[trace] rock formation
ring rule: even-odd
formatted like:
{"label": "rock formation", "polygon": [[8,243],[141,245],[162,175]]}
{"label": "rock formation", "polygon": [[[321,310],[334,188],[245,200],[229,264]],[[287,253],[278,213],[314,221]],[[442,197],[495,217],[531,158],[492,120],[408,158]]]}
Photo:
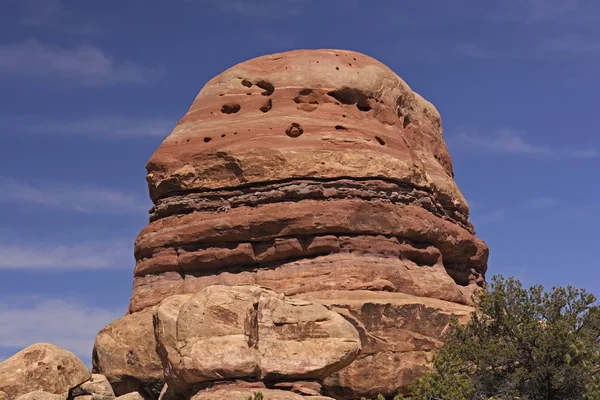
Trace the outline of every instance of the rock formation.
{"label": "rock formation", "polygon": [[0,394],[2,391],[9,400],[33,391],[42,391],[58,395],[68,391],[69,389],[90,379],[90,372],[83,362],[72,353],[59,347],[45,343],[37,343],[19,352],[0,364]]}
{"label": "rock formation", "polygon": [[86,365],[74,354],[62,348],[46,343],[36,343],[24,349],[0,364],[0,400],[145,400],[139,393],[132,391],[117,398],[110,383],[106,377],[98,374],[91,374]]}
{"label": "rock formation", "polygon": [[[237,65],[208,81],[182,119],[149,160],[147,178],[152,202],[149,225],[140,232],[135,244],[135,280],[128,315],[105,328],[97,338],[94,354],[94,369],[108,377],[117,395],[136,390],[156,398],[166,377],[170,391],[181,394],[192,384],[202,385],[194,399],[214,398],[219,390],[230,393],[225,397],[247,399],[248,381],[292,395],[293,381],[304,380],[324,394],[340,399],[395,394],[421,373],[437,347],[452,316],[468,317],[472,293],[484,283],[488,251],[486,245],[474,236],[467,203],[453,180],[452,163],[443,139],[441,120],[438,111],[381,62],[354,52],[334,50],[305,50],[260,57]],[[285,344],[287,339],[293,340],[298,352]]]}

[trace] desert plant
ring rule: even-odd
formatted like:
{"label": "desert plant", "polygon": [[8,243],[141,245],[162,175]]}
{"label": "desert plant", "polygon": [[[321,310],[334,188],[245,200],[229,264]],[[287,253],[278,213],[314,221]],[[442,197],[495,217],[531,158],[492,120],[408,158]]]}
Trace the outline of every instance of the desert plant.
{"label": "desert plant", "polygon": [[411,387],[413,400],[517,399],[538,400],[600,400],[600,309],[593,295],[570,286],[553,288],[547,293],[540,284],[525,290],[518,280],[498,276],[493,279],[490,290],[482,294],[478,301],[478,307],[467,324],[461,325],[454,321],[443,346],[434,359],[431,372],[416,381]]}

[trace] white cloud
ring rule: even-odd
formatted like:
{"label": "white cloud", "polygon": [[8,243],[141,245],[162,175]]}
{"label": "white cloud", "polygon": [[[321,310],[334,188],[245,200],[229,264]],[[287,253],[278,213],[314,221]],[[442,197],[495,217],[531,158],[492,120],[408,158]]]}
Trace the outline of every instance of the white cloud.
{"label": "white cloud", "polygon": [[21,17],[19,22],[24,26],[63,32],[76,35],[96,33],[100,31],[99,22],[84,15],[76,15],[67,8],[64,1],[60,0],[9,0],[19,4]]}
{"label": "white cloud", "polygon": [[471,219],[475,227],[478,227],[490,224],[502,222],[505,220],[505,211],[501,209],[496,210],[486,211],[482,211],[471,213]]}
{"label": "white cloud", "polygon": [[175,124],[173,121],[160,117],[132,117],[115,115],[83,117],[71,119],[51,119],[42,116],[30,115],[28,116],[0,116],[0,124],[5,132],[31,134],[56,135],[72,135],[108,139],[144,137],[156,137],[160,138],[168,136]]}
{"label": "white cloud", "polygon": [[593,149],[588,149],[584,150],[572,150],[567,153],[573,158],[589,159],[596,158],[600,158],[600,151]]}
{"label": "white cloud", "polygon": [[0,73],[4,78],[17,77],[56,78],[76,82],[83,85],[93,85],[123,83],[129,82],[136,83],[145,82],[152,73],[151,70],[135,63],[129,62],[117,62],[111,56],[101,49],[92,45],[84,45],[72,48],[65,48],[44,44],[35,40],[27,40],[22,42],[9,44],[0,44]]}
{"label": "white cloud", "polygon": [[529,154],[547,154],[551,152],[551,149],[545,146],[532,144],[527,142],[519,135],[515,132],[508,130],[502,130],[499,135],[492,137],[485,137],[472,135],[464,133],[460,134],[455,137],[455,140],[471,146],[486,149],[490,151],[502,153]]}
{"label": "white cloud", "polygon": [[566,36],[546,40],[543,46],[546,51],[560,52],[585,53],[585,54],[600,53],[600,37],[596,36],[592,37],[571,34]]}
{"label": "white cloud", "polygon": [[512,130],[504,129],[498,135],[492,136],[484,136],[465,133],[461,133],[449,139],[449,142],[455,142],[463,146],[500,154],[518,154],[534,156],[553,156],[559,158],[582,159],[587,159],[600,158],[600,152],[594,149],[587,149],[583,150],[573,149],[562,149],[554,148],[544,145],[529,142],[518,133]]}
{"label": "white cloud", "polygon": [[[227,1],[213,0],[203,0],[225,12],[234,13],[257,18],[281,18],[300,15],[304,13],[305,9],[311,0],[231,0]],[[194,0],[188,0],[193,2]]]}
{"label": "white cloud", "polygon": [[489,7],[492,21],[503,23],[512,23],[513,22],[527,24],[568,24],[590,22],[597,21],[596,8],[595,1],[585,0],[501,0],[494,2],[494,6]]}
{"label": "white cloud", "polygon": [[50,208],[67,210],[83,213],[106,214],[123,214],[147,212],[150,207],[149,201],[140,199],[125,193],[110,189],[87,185],[78,185],[51,181],[36,185],[17,181],[13,179],[0,177],[0,185],[3,189],[0,193],[0,202],[6,202],[22,204],[31,204]]}
{"label": "white cloud", "polygon": [[121,268],[125,267],[131,268],[134,263],[133,252],[133,242],[130,238],[121,240],[91,241],[70,244],[58,243],[11,243],[5,240],[0,243],[0,269],[38,270],[101,269]]}
{"label": "white cloud", "polygon": [[113,310],[100,307],[94,307],[77,302],[61,299],[37,299],[34,303],[0,300],[0,349],[7,348],[11,350],[15,348],[21,349],[38,342],[47,342],[70,350],[85,361],[90,361],[93,343],[99,330],[114,320],[124,315],[124,310]]}
{"label": "white cloud", "polygon": [[550,197],[539,197],[541,198],[537,198],[530,200],[529,205],[531,208],[538,209],[546,209],[556,207],[560,205],[561,201],[557,199]]}

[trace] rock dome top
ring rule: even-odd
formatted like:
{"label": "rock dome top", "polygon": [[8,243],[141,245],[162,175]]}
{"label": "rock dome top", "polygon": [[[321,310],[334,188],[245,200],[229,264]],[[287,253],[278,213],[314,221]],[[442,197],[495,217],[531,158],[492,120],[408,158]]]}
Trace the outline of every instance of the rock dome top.
{"label": "rock dome top", "polygon": [[360,53],[341,50],[298,50],[255,58],[236,65],[210,80],[199,93],[188,111],[147,163],[150,194],[153,202],[181,193],[245,186],[267,182],[300,179],[377,178],[405,184],[432,192],[447,211],[463,222],[468,218],[468,206],[453,180],[452,163],[443,139],[440,115],[434,106],[412,90],[399,76],[379,61]]}

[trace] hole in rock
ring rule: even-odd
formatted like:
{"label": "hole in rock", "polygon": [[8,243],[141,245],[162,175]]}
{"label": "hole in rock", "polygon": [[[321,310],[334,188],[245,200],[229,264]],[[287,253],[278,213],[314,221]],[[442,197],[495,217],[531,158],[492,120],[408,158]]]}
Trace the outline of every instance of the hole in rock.
{"label": "hole in rock", "polygon": [[339,70],[339,67],[336,67],[336,70]]}
{"label": "hole in rock", "polygon": [[300,96],[305,96],[310,94],[314,91],[313,90],[309,88],[306,88],[299,91],[299,93]]}
{"label": "hole in rock", "polygon": [[286,131],[286,133],[289,137],[296,138],[300,136],[303,132],[303,130],[299,124],[294,122],[290,126]]}
{"label": "hole in rock", "polygon": [[363,107],[368,104],[369,97],[365,93],[358,89],[346,87],[336,90],[326,93],[331,97],[343,104],[349,105],[356,104],[360,103]]}
{"label": "hole in rock", "polygon": [[347,128],[341,125],[336,125],[335,128],[337,130],[347,130]]}
{"label": "hole in rock", "polygon": [[264,90],[265,91],[260,94],[267,96],[268,96],[272,95],[275,89],[275,88],[270,82],[263,80],[260,81],[255,84],[260,88]]}
{"label": "hole in rock", "polygon": [[367,112],[371,110],[371,107],[368,101],[361,101],[357,102],[357,107],[360,111]]}
{"label": "hole in rock", "polygon": [[190,140],[191,139],[187,139],[186,142],[189,142]]}
{"label": "hole in rock", "polygon": [[235,135],[237,135],[237,132],[232,133]]}
{"label": "hole in rock", "polygon": [[221,136],[223,139],[226,135],[227,134],[221,134]]}
{"label": "hole in rock", "polygon": [[218,95],[220,96],[220,97],[225,95],[222,93]]}
{"label": "hole in rock", "polygon": [[271,110],[272,106],[272,100],[270,99],[259,109],[264,113],[265,113]]}
{"label": "hole in rock", "polygon": [[403,125],[404,128],[406,128],[411,122],[410,116],[408,115],[407,114],[404,118]]}
{"label": "hole in rock", "polygon": [[246,93],[246,95],[253,95],[251,94],[253,93],[250,92]]}
{"label": "hole in rock", "polygon": [[249,88],[250,86],[251,88],[253,84],[249,81],[249,80],[245,79],[241,81],[242,85]]}
{"label": "hole in rock", "polygon": [[375,138],[378,142],[381,145],[385,145],[385,141],[379,137],[377,135]]}
{"label": "hole in rock", "polygon": [[207,143],[211,141],[213,139],[210,137],[206,137],[203,139],[205,143]]}
{"label": "hole in rock", "polygon": [[222,106],[221,111],[222,113],[226,114],[230,114],[237,113],[239,110],[240,112],[241,107],[239,104],[226,104]]}

